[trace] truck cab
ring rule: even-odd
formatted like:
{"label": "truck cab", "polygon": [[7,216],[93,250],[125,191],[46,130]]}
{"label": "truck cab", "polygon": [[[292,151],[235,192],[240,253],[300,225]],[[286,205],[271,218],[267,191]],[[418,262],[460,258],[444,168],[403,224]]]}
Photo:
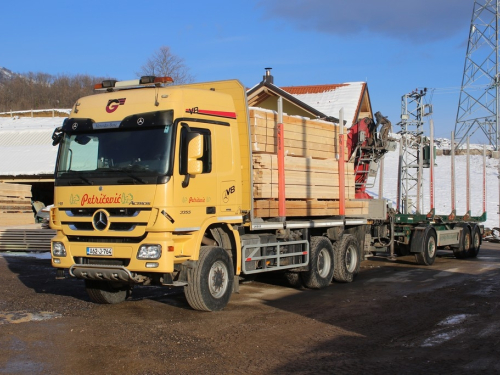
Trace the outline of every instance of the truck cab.
{"label": "truck cab", "polygon": [[[55,204],[50,216],[50,226],[58,231],[52,242],[52,265],[57,268],[60,278],[68,274],[84,280],[91,299],[101,303],[115,303],[127,298],[134,284],[186,285],[194,262],[199,260],[201,249],[222,259],[207,271],[214,273],[214,287],[217,303],[221,296],[229,298],[234,274],[239,272],[235,247],[228,239],[227,232],[234,239],[239,233],[233,226],[241,225],[248,208],[243,207],[242,178],[237,111],[233,97],[223,91],[228,88],[244,95],[244,87],[236,80],[210,83],[202,89],[199,85],[169,86],[165,78],[143,77],[139,80],[122,82],[106,81],[96,87],[100,93],[79,99],[62,126],[53,133],[54,145],[59,145],[55,176]],[[201,303],[200,309],[218,309]]]}

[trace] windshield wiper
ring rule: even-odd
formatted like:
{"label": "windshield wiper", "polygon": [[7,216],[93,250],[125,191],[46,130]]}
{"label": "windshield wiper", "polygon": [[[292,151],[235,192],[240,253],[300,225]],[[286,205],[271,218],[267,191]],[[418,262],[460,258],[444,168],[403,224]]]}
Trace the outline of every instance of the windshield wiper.
{"label": "windshield wiper", "polygon": [[127,176],[131,178],[132,179],[125,179],[119,180],[116,182],[121,183],[126,183],[133,182],[133,180],[134,180],[143,184],[147,184],[147,182],[143,179],[130,173],[126,172]]}
{"label": "windshield wiper", "polygon": [[[80,174],[75,173],[75,174],[80,180],[70,180],[69,183],[71,185],[81,185],[82,183],[82,181],[89,185],[93,185],[93,181],[90,180]],[[74,173],[73,171],[67,171],[70,172]]]}

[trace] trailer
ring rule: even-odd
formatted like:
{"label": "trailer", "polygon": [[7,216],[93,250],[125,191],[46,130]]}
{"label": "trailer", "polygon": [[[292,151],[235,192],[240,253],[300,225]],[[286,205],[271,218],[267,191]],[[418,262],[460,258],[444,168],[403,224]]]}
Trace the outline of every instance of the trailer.
{"label": "trailer", "polygon": [[62,125],[53,132],[53,144],[59,146],[55,175],[55,202],[50,214],[50,226],[57,231],[51,243],[52,264],[59,278],[71,277],[82,279],[92,301],[105,304],[122,302],[127,299],[135,285],[182,286],[189,305],[196,310],[213,311],[224,309],[233,292],[238,292],[240,280],[263,272],[280,272],[295,286],[317,289],[328,287],[332,281],[351,282],[359,271],[361,261],[375,252],[384,252],[392,256],[414,253],[418,263],[428,265],[434,263],[437,247],[457,248],[456,257],[477,255],[480,244],[475,236],[480,218],[461,217],[445,218],[432,214],[403,214],[395,210],[383,199],[372,199],[365,189],[384,155],[397,147],[395,141],[389,138],[390,122],[379,114],[377,120],[363,119],[349,130],[344,125],[342,111],[338,118],[310,119],[284,115],[280,99],[277,112],[248,107],[245,88],[237,79],[175,86],[170,78],[146,76],[136,80],[118,82],[110,79],[95,86],[97,94],[79,99]]}

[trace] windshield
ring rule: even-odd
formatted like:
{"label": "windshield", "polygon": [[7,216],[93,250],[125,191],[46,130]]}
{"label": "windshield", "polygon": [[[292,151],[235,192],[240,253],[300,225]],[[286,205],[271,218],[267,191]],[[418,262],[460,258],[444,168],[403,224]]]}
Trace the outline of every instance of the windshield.
{"label": "windshield", "polygon": [[135,129],[118,129],[65,134],[61,146],[56,173],[56,178],[79,178],[90,184],[87,179],[91,178],[127,176],[140,182],[147,183],[141,177],[166,175],[169,169],[170,155],[172,140],[172,125]]}

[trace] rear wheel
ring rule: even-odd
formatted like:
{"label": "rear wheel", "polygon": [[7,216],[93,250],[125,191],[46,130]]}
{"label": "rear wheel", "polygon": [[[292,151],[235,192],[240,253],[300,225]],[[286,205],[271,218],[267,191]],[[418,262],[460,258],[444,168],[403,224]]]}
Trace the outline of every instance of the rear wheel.
{"label": "rear wheel", "polygon": [[457,227],[461,227],[462,229],[458,246],[453,248],[453,252],[456,258],[460,259],[464,259],[465,258],[469,255],[469,251],[471,244],[471,233],[468,225],[464,223],[462,224],[457,224],[456,228]]}
{"label": "rear wheel", "polygon": [[329,285],[332,280],[333,274],[333,269],[334,257],[332,245],[328,238],[320,236],[311,237],[310,246],[309,270],[300,273],[302,281],[306,287],[314,289],[320,289]]}
{"label": "rear wheel", "polygon": [[341,282],[352,282],[355,275],[359,272],[360,264],[359,247],[357,239],[353,236],[349,234],[341,236],[343,237],[334,244],[334,280]]}
{"label": "rear wheel", "polygon": [[196,266],[192,270],[188,285],[184,287],[185,296],[189,304],[193,309],[203,311],[218,311],[223,309],[227,304],[232,293],[234,278],[234,269],[230,258],[227,252],[220,247],[204,246],[200,248],[200,255]]}
{"label": "rear wheel", "polygon": [[472,227],[471,232],[471,245],[468,252],[468,256],[473,258],[477,257],[481,244],[481,234],[479,226],[475,223]]}
{"label": "rear wheel", "polygon": [[423,251],[415,254],[415,259],[418,264],[430,266],[435,262],[437,251],[437,246],[436,235],[434,229],[428,229],[424,239],[423,245],[424,247]]}
{"label": "rear wheel", "polygon": [[103,304],[115,304],[120,303],[124,301],[130,296],[132,287],[127,284],[98,280],[85,280],[85,286],[88,294],[91,300],[96,303]]}

